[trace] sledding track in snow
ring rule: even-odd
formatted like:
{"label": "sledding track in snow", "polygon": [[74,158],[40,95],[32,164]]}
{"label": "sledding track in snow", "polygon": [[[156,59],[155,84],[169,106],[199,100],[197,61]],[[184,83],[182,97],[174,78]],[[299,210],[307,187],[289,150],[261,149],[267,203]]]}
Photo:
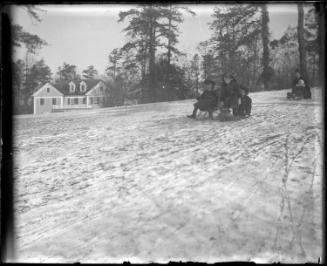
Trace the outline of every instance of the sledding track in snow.
{"label": "sledding track in snow", "polygon": [[166,103],[161,103],[34,116],[18,116],[15,120],[15,160],[17,239],[17,261],[24,262],[136,262],[167,262],[171,260],[215,262],[219,261],[296,262],[317,262],[322,253],[322,106],[319,90],[314,90],[314,99],[290,102],[285,100],[286,91],[253,93],[253,116],[244,120],[229,122],[210,121],[206,119],[192,120],[185,117],[192,111],[192,100]]}

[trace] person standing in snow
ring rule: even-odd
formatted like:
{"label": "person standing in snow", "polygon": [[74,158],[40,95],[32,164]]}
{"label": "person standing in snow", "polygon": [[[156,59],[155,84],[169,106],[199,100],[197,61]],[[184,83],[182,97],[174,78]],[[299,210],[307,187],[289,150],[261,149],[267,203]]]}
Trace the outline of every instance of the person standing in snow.
{"label": "person standing in snow", "polygon": [[214,110],[217,106],[218,100],[218,96],[216,92],[214,91],[215,83],[214,81],[207,79],[204,82],[204,92],[196,99],[198,100],[194,105],[193,113],[192,114],[187,116],[187,117],[195,119],[196,117],[197,112],[200,108],[201,111],[208,111],[209,113],[209,118],[213,120],[213,112]]}

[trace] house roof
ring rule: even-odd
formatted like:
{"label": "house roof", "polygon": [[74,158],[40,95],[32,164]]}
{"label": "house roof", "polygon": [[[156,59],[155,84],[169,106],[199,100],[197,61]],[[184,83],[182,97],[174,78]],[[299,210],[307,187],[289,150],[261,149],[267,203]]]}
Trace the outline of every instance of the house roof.
{"label": "house roof", "polygon": [[[68,82],[66,81],[59,81],[55,83],[51,83],[51,84],[66,96],[70,96],[71,95],[73,96],[84,95],[100,82],[104,82],[100,79],[88,79],[90,80],[72,80]],[[83,92],[80,91],[80,83],[83,81],[85,82],[87,86],[85,91]],[[74,92],[70,92],[69,89],[69,84],[71,81],[75,83],[75,90]]]}
{"label": "house roof", "polygon": [[32,94],[34,94],[42,87],[47,83],[43,84],[44,83],[40,84],[34,89],[34,93]]}
{"label": "house roof", "polygon": [[[39,84],[34,90],[34,94],[33,92],[32,96],[36,96],[41,89],[47,84],[50,84],[51,86],[55,86],[49,82],[47,82],[43,84]],[[58,90],[59,94],[60,93],[62,92],[60,91],[55,87],[53,87],[57,90]]]}

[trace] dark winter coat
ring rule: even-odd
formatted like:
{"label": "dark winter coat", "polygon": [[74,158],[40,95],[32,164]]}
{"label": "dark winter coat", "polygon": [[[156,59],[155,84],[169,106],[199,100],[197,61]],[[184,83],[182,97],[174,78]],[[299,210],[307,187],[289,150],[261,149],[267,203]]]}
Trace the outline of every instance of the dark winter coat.
{"label": "dark winter coat", "polygon": [[241,97],[241,103],[237,109],[237,115],[243,116],[252,114],[251,113],[252,105],[252,100],[249,96],[245,95],[246,96]]}
{"label": "dark winter coat", "polygon": [[237,80],[233,80],[228,84],[227,85],[224,81],[221,88],[220,99],[220,100],[225,108],[237,108],[238,104],[238,98],[241,97],[240,88],[239,84],[235,81]]}
{"label": "dark winter coat", "polygon": [[203,111],[213,110],[217,105],[218,97],[216,92],[214,91],[205,91],[196,99],[198,100],[197,104],[196,104],[199,109]]}
{"label": "dark winter coat", "polygon": [[[306,99],[311,99],[311,94],[310,87],[309,87],[307,82],[304,78],[300,77],[300,78],[294,78],[294,79],[292,83],[292,93],[295,97],[296,96],[303,98],[302,97]],[[299,87],[297,86],[298,82],[301,79],[304,81],[305,87]]]}

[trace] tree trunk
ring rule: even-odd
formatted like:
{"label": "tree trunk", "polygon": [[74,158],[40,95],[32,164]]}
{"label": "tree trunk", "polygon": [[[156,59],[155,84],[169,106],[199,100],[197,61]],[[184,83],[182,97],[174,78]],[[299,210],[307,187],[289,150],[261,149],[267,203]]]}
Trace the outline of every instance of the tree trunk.
{"label": "tree trunk", "polygon": [[141,102],[144,102],[145,98],[146,93],[147,95],[146,83],[145,85],[146,73],[146,65],[147,53],[146,39],[144,39],[145,37],[143,36],[143,39],[141,45],[141,82],[142,82],[141,87]]}
{"label": "tree trunk", "polygon": [[199,95],[199,74],[200,73],[196,72],[196,95]]}
{"label": "tree trunk", "polygon": [[297,4],[298,10],[298,25],[297,29],[298,37],[299,50],[300,66],[300,70],[301,76],[305,78],[307,83],[309,83],[306,66],[306,56],[305,49],[304,30],[304,16],[303,3],[299,3]]}
{"label": "tree trunk", "polygon": [[152,102],[154,101],[156,97],[155,78],[155,36],[156,31],[155,26],[155,20],[152,14],[151,15],[150,19],[149,32],[149,78],[148,83],[149,101]]}
{"label": "tree trunk", "polygon": [[22,99],[23,105],[24,109],[25,108],[27,107],[28,95],[27,79],[29,70],[29,63],[28,61],[29,51],[26,51],[25,60],[24,80],[23,85],[24,83],[23,90],[22,92],[21,90],[19,97],[21,101]]}
{"label": "tree trunk", "polygon": [[147,46],[146,39],[143,39],[142,44],[142,61],[143,59],[142,64],[142,81],[145,78],[146,72],[147,54]]}
{"label": "tree trunk", "polygon": [[318,23],[318,35],[319,55],[319,64],[318,62],[319,68],[319,85],[325,88],[325,38],[326,38],[325,31],[326,22],[325,19],[326,11],[325,7],[323,3],[317,3],[318,7],[318,16],[319,14]]}
{"label": "tree trunk", "polygon": [[312,80],[312,85],[314,85],[315,81],[315,76],[316,62],[316,56],[315,52],[313,52],[313,56],[312,71],[312,78],[311,82]]}
{"label": "tree trunk", "polygon": [[[257,46],[258,40],[257,37],[254,43],[254,62],[253,66],[254,64],[253,69],[253,81],[256,81],[257,79],[257,67],[258,57]],[[253,82],[253,85],[255,85],[255,82]]]}
{"label": "tree trunk", "polygon": [[168,42],[167,61],[167,66],[166,83],[166,92],[167,100],[169,100],[169,92],[171,88],[170,79],[170,73],[171,55],[171,35],[170,35],[172,19],[172,4],[169,4],[169,8],[168,29],[169,33]]}
{"label": "tree trunk", "polygon": [[[232,35],[232,47],[230,47],[228,55],[229,55],[229,62],[230,62],[228,66],[228,72],[235,72],[233,71],[235,66],[236,66],[234,58],[235,51],[234,47],[235,43],[235,30],[234,26],[232,26],[232,31],[231,29]],[[234,22],[232,22],[231,25],[235,25],[234,24]],[[229,32],[226,33],[230,34]]]}
{"label": "tree trunk", "polygon": [[115,82],[116,79],[116,61],[115,59],[114,63],[113,76]]}
{"label": "tree trunk", "polygon": [[267,7],[264,3],[261,8],[262,10],[262,19],[261,17],[262,27],[261,34],[262,34],[263,54],[262,62],[263,70],[263,79],[264,89],[267,90],[269,86],[269,81],[268,72],[270,59],[269,56],[269,46],[268,48],[269,40],[269,30],[268,26],[269,20],[269,16],[268,12]]}
{"label": "tree trunk", "polygon": [[150,5],[150,14],[147,19],[147,27],[146,42],[145,53],[147,56],[148,61],[147,70],[145,74],[145,77],[143,81],[144,90],[142,92],[143,103],[146,103],[153,102],[155,97],[154,98],[155,92],[154,93],[155,88],[154,84],[155,78],[154,79],[155,57],[155,39],[154,18],[152,12],[153,8],[151,4]]}

